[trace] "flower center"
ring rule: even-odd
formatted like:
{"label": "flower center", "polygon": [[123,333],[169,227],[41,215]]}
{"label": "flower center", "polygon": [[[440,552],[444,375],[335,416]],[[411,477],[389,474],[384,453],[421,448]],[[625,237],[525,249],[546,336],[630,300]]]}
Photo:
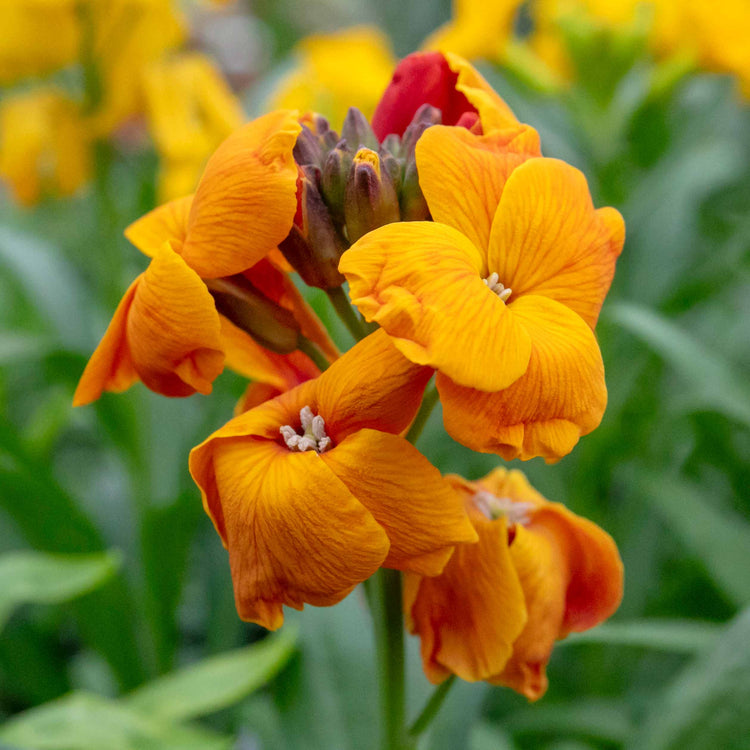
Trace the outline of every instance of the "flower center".
{"label": "flower center", "polygon": [[492,272],[487,278],[483,279],[484,284],[504,302],[508,300],[512,292],[512,288],[507,288],[500,282],[498,273]]}
{"label": "flower center", "polygon": [[300,418],[302,434],[298,433],[294,428],[288,425],[281,426],[279,430],[288,448],[294,452],[303,452],[309,450],[313,450],[319,453],[325,452],[332,447],[332,440],[326,435],[324,419],[319,415],[314,415],[309,406],[304,406],[300,412]]}
{"label": "flower center", "polygon": [[531,502],[515,502],[507,497],[498,497],[485,490],[480,490],[473,497],[474,504],[489,520],[495,520],[503,516],[507,518],[509,524],[520,524],[524,526],[530,522],[534,506]]}

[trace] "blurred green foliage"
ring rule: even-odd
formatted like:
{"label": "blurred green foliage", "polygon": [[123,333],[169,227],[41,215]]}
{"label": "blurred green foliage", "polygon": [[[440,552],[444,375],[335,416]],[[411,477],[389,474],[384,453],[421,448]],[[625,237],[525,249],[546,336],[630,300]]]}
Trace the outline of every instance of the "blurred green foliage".
{"label": "blurred green foliage", "polygon": [[[69,408],[73,389],[120,296],[145,261],[122,238],[122,228],[154,205],[155,156],[114,151],[94,186],[79,197],[23,211],[7,203],[0,207],[0,611],[6,621],[0,642],[0,716],[11,717],[0,731],[0,743],[15,748],[251,748],[367,749],[375,742],[375,682],[369,619],[357,592],[333,609],[308,609],[272,638],[236,617],[226,556],[187,473],[187,451],[228,418],[244,383],[227,372],[210,398],[168,401],[137,387],[77,411]],[[565,159],[585,171],[598,205],[615,204],[625,215],[629,237],[598,330],[611,398],[603,424],[555,467],[534,460],[522,466],[540,492],[593,519],[615,536],[626,566],[626,599],[612,623],[557,648],[550,663],[550,693],[534,707],[507,690],[464,684],[456,685],[423,747],[515,750],[701,750],[750,748],[750,492],[750,334],[750,111],[728,79],[655,67],[635,56],[600,88],[605,72],[582,51],[577,84],[560,96],[542,93],[516,72],[489,67],[482,70],[523,120],[540,129],[546,155]],[[275,40],[278,60],[304,32],[358,21],[379,20],[404,54],[449,14],[446,2],[423,7],[390,1],[377,11],[363,4],[314,3],[301,15],[289,1],[256,3],[255,11]],[[442,430],[438,409],[418,445],[442,470],[477,478],[498,462],[455,445]],[[419,666],[416,643],[409,642],[409,708],[414,715],[430,692]],[[349,344],[320,294],[312,302],[343,344]]]}

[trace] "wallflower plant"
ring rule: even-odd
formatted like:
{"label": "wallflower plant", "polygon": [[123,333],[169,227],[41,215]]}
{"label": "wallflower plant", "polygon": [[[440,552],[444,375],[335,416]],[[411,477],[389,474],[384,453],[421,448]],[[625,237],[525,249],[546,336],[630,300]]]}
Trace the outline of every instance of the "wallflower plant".
{"label": "wallflower plant", "polygon": [[[614,541],[599,527],[538,495],[519,471],[498,468],[481,481],[445,476],[413,445],[436,401],[434,375],[448,433],[469,448],[510,458],[558,460],[600,422],[606,402],[603,367],[594,329],[624,238],[623,220],[613,208],[594,208],[584,175],[564,162],[543,157],[537,131],[520,121],[474,68],[459,56],[429,51],[400,62],[370,121],[350,108],[338,133],[316,113],[276,109],[233,132],[211,156],[195,193],[158,207],[126,230],[129,238],[151,261],[128,289],[79,383],[74,401],[80,405],[139,381],[155,391],[174,398],[209,392],[225,366],[253,381],[231,420],[192,450],[189,468],[227,553],[239,616],[272,630],[283,625],[284,607],[333,606],[362,583],[379,637],[384,749],[412,748],[455,678],[506,685],[536,701],[546,690],[545,667],[555,640],[596,625],[615,611],[622,595],[622,568]],[[409,732],[405,727],[402,606],[408,629],[419,637],[426,677],[443,685]],[[304,283],[324,291],[356,341],[341,355],[293,282],[293,270]]]}

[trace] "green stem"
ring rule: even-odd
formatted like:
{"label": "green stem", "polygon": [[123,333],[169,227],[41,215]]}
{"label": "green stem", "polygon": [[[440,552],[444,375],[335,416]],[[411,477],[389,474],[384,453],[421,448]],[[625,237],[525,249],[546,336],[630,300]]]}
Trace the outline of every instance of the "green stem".
{"label": "green stem", "polygon": [[330,363],[317,344],[300,334],[298,341],[298,349],[308,356],[317,366],[323,373],[328,367]]}
{"label": "green stem", "polygon": [[415,444],[422,432],[433,410],[439,399],[439,395],[435,386],[432,386],[425,392],[422,403],[413,423],[406,436],[406,438],[410,443]]}
{"label": "green stem", "polygon": [[415,738],[419,736],[426,730],[441,708],[443,703],[456,679],[454,675],[450,675],[445,681],[436,688],[421,712],[408,731],[409,736]]}
{"label": "green stem", "polygon": [[381,568],[375,576],[375,583],[377,596],[373,597],[373,613],[378,659],[378,671],[382,725],[381,744],[382,750],[407,750],[408,746],[405,730],[405,663],[401,592],[401,575],[399,571]]}
{"label": "green stem", "polygon": [[358,314],[352,306],[347,294],[342,286],[325,290],[337,314],[353,337],[355,341],[359,341],[366,337],[368,333],[366,326]]}

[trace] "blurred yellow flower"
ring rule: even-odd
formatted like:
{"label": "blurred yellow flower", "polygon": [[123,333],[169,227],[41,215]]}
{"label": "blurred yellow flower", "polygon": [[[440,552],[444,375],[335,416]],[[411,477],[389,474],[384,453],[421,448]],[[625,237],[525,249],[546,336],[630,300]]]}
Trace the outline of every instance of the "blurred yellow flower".
{"label": "blurred yellow flower", "polygon": [[90,171],[89,134],[78,105],[59,91],[50,87],[39,87],[28,92],[5,98],[0,105],[0,174],[10,185],[17,200],[24,205],[34,204],[46,194],[57,195],[70,195],[87,180]]}
{"label": "blurred yellow flower", "polygon": [[502,57],[504,47],[513,34],[513,27],[516,14],[524,0],[497,0],[488,3],[482,0],[453,0],[453,17],[451,21],[438,29],[426,39],[422,46],[423,49],[455,53],[470,59],[482,58],[497,59]]}
{"label": "blurred yellow flower", "polygon": [[396,63],[387,37],[377,29],[365,26],[346,29],[329,35],[314,35],[306,38],[295,48],[299,63],[281,82],[272,96],[269,109],[297,109],[301,112],[316,111],[327,117],[335,127],[339,127],[350,107],[357,107],[369,119],[389,82]]}
{"label": "blurred yellow flower", "polygon": [[241,106],[215,65],[207,56],[197,53],[188,53],[156,61],[147,67],[144,77],[147,113],[150,130],[161,159],[159,182],[159,200],[166,201],[185,195],[193,191],[209,156],[227,136],[241,125],[244,118]]}
{"label": "blurred yellow flower", "polygon": [[74,0],[0,0],[0,84],[8,84],[27,76],[46,74],[71,63],[77,59],[80,43],[80,25],[76,13],[76,4]]}

